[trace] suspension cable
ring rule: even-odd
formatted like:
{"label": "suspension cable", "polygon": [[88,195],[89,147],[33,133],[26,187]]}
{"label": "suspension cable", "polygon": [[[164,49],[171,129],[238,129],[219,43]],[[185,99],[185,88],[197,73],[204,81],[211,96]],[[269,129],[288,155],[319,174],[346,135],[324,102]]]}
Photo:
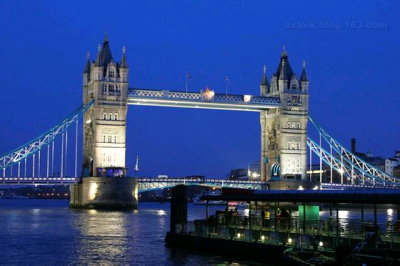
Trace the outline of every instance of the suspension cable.
{"label": "suspension cable", "polygon": [[75,171],[74,175],[76,179],[77,177],[77,159],[78,143],[78,119],[76,122],[76,130],[75,134],[76,132],[75,141]]}
{"label": "suspension cable", "polygon": [[64,133],[62,133],[61,144],[61,165],[60,176],[62,179],[63,175],[63,169],[64,153]]}

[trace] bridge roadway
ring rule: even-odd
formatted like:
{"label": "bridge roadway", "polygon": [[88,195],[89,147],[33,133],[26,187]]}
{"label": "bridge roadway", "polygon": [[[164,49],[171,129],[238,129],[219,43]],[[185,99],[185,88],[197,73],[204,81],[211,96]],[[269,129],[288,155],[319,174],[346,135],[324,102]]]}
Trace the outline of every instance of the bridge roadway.
{"label": "bridge roadway", "polygon": [[217,94],[212,91],[188,92],[161,90],[152,90],[132,88],[128,90],[127,97],[127,105],[159,106],[170,107],[194,108],[223,110],[246,111],[259,112],[273,108],[277,108],[281,106],[280,97],[274,97],[257,96],[247,95]]}
{"label": "bridge roadway", "polygon": [[[264,182],[258,181],[231,180],[213,179],[197,179],[175,178],[138,178],[139,188],[139,192],[151,191],[161,189],[170,188],[176,185],[183,184],[190,186],[204,186],[221,188],[223,187],[238,188],[260,190],[268,189],[268,184]],[[51,185],[72,184],[80,182],[80,178],[68,177],[5,177],[0,179],[0,185]]]}
{"label": "bridge roadway", "polygon": [[[267,182],[257,181],[235,180],[211,179],[198,179],[176,178],[138,178],[139,188],[139,192],[151,191],[154,190],[170,188],[180,184],[184,184],[188,186],[204,186],[222,188],[222,187],[247,189],[258,190],[268,190],[269,186]],[[50,178],[42,177],[5,177],[0,179],[0,185],[51,185],[72,184],[80,182],[81,178],[67,177],[48,177]],[[400,189],[396,186],[382,186],[341,184],[329,183],[321,183],[320,190],[343,190],[366,189],[376,188],[385,189]]]}

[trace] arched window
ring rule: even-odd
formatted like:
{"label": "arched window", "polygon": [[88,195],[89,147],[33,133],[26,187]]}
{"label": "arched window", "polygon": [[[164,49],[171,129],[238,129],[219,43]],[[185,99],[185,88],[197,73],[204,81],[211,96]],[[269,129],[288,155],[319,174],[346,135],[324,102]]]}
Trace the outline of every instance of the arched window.
{"label": "arched window", "polygon": [[112,114],[110,112],[109,116],[109,120],[112,120]]}
{"label": "arched window", "polygon": [[107,120],[107,114],[105,113],[103,113],[103,120]]}
{"label": "arched window", "polygon": [[118,113],[115,113],[114,116],[114,120],[118,120]]}

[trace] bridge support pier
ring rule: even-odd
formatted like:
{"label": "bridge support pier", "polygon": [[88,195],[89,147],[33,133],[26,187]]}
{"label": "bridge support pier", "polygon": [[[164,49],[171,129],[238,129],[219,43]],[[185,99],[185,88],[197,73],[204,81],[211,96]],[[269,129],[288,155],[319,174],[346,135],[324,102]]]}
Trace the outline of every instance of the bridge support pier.
{"label": "bridge support pier", "polygon": [[136,179],[130,178],[93,177],[87,177],[82,179],[82,183],[70,185],[70,207],[75,208],[109,209],[137,209],[138,201],[138,184]]}

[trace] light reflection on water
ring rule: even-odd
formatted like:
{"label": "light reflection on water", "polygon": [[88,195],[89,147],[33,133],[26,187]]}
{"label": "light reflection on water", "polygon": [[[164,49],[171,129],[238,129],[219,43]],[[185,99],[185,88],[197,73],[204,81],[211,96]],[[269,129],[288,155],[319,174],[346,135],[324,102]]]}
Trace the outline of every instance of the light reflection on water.
{"label": "light reflection on water", "polygon": [[[169,228],[169,220],[170,204],[141,203],[138,211],[127,211],[69,210],[67,201],[53,200],[10,200],[0,199],[0,247],[2,264],[25,264],[33,265],[46,263],[50,265],[67,264],[125,264],[154,264],[158,265],[171,264],[204,265],[215,264],[262,265],[262,262],[225,255],[201,252],[196,250],[172,248],[166,248],[164,241],[165,236]],[[191,206],[189,206],[188,220],[205,218],[205,206]],[[210,214],[223,207],[214,207],[210,207]]]}

